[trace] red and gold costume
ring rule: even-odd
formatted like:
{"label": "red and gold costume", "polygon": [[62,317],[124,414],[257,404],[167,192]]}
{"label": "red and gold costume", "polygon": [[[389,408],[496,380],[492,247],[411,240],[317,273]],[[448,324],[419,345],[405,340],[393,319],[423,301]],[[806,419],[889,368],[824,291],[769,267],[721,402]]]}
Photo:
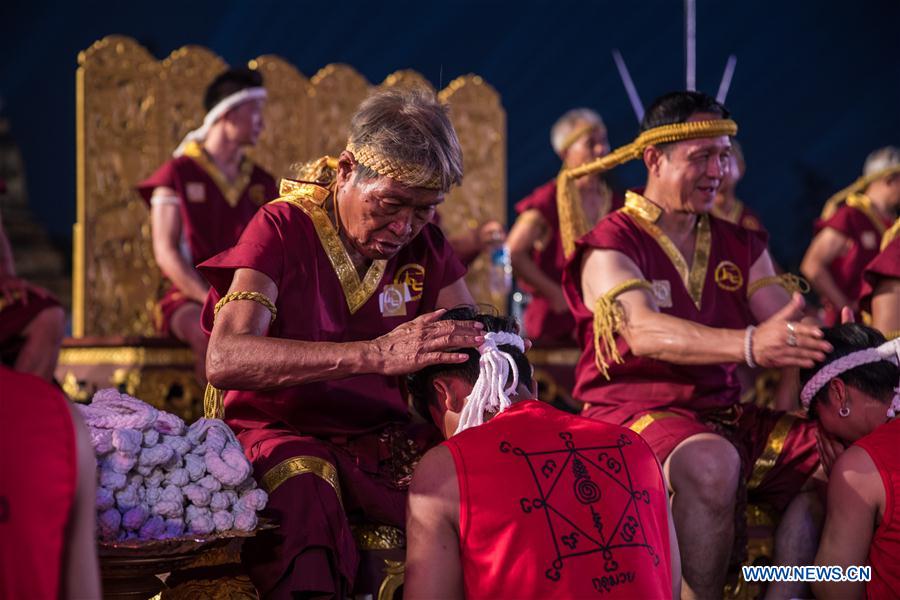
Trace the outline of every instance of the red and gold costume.
{"label": "red and gold costume", "polygon": [[[736,364],[679,365],[632,354],[625,339],[615,335],[613,346],[623,361],[608,361],[597,353],[594,312],[584,305],[581,295],[581,266],[583,257],[593,249],[615,250],[634,260],[646,281],[640,286],[651,291],[661,312],[710,327],[742,329],[753,322],[748,295],[748,277],[750,268],[766,248],[767,234],[746,229],[707,215],[698,216],[696,247],[690,270],[674,244],[655,224],[662,210],[643,197],[629,191],[624,208],[600,222],[594,230],[579,241],[564,276],[564,292],[575,315],[584,351],[576,372],[575,398],[587,403],[584,415],[625,426],[643,435],[663,463],[675,447],[686,438],[702,432],[716,432],[734,443],[742,460],[743,479],[754,501],[765,501],[782,510],[818,465],[814,423],[785,413],[740,404],[740,388],[735,376]],[[599,362],[608,373],[608,379],[598,366]]]}
{"label": "red and gold costume", "polygon": [[865,450],[877,468],[883,484],[886,502],[883,516],[874,533],[869,550],[867,562],[872,567],[872,580],[866,584],[866,597],[872,599],[900,598],[900,504],[896,500],[900,495],[900,455],[896,452],[900,441],[900,420],[895,419],[879,427],[874,431],[856,442],[855,445]]}
{"label": "red and gold costume", "polygon": [[[852,194],[829,216],[819,221],[816,226],[817,233],[825,228],[830,228],[838,232],[848,239],[846,250],[829,265],[829,271],[835,283],[849,299],[853,299],[859,297],[863,283],[863,269],[878,255],[880,242],[884,233],[894,223],[878,214],[872,206],[870,199],[863,194]],[[826,302],[824,323],[827,327],[840,324],[840,307],[835,307]]]}
{"label": "red and gold costume", "polygon": [[[237,434],[261,484],[270,493],[269,512],[280,521],[280,543],[273,546],[251,543],[246,551],[252,578],[260,593],[278,597],[303,590],[343,596],[351,592],[359,561],[349,523],[363,520],[404,528],[406,491],[414,460],[436,440],[436,430],[411,425],[405,395],[398,378],[369,374],[267,391],[227,391],[224,396],[224,418]],[[439,292],[466,273],[437,227],[429,223],[412,242],[389,260],[375,260],[361,280],[323,205],[330,193],[326,186],[283,180],[280,198],[259,210],[236,245],[198,266],[212,286],[203,314],[204,329],[211,330],[215,302],[228,291],[236,268],[251,268],[270,277],[278,287],[277,314],[267,336],[317,342],[347,342],[371,340],[420,315],[435,310]]]}
{"label": "red and gold costume", "polygon": [[0,365],[0,494],[0,598],[61,598],[63,568],[65,557],[67,527],[76,492],[77,472],[75,432],[67,399],[58,388],[33,375],[15,372]]}
{"label": "red and gold costume", "polygon": [[[233,246],[259,207],[277,196],[276,182],[268,173],[245,157],[240,165],[240,174],[234,182],[229,182],[198,142],[189,142],[184,150],[184,154],[165,163],[149,177],[138,185],[137,189],[146,202],[150,204],[154,189],[164,187],[174,190],[177,196],[181,220],[183,252],[188,254],[188,262],[194,266]],[[168,334],[171,318],[176,310],[191,301],[171,283],[158,304],[157,327],[161,333]]]}
{"label": "red and gold costume", "polygon": [[483,425],[465,430],[444,442],[454,458],[460,493],[459,520],[460,554],[466,598],[575,598],[601,595],[605,598],[671,598],[672,585],[666,487],[656,459],[638,435],[619,427],[566,414],[538,401],[521,401]]}

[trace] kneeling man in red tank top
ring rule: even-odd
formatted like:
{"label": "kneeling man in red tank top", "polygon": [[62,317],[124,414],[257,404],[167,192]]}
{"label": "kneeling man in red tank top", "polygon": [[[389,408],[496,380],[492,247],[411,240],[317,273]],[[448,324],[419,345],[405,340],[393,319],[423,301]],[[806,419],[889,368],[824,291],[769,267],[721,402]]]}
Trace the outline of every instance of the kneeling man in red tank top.
{"label": "kneeling man in red tank top", "polygon": [[476,320],[484,324],[485,342],[477,349],[459,349],[470,355],[467,363],[433,365],[409,377],[409,386],[419,412],[439,427],[448,441],[426,453],[416,470],[410,489],[407,516],[408,546],[405,597],[525,598],[578,597],[600,594],[609,598],[672,598],[681,589],[679,555],[661,468],[651,449],[636,433],[622,427],[565,413],[536,400],[530,365],[524,355],[524,343],[511,319],[478,314],[466,307],[447,312],[442,318]]}

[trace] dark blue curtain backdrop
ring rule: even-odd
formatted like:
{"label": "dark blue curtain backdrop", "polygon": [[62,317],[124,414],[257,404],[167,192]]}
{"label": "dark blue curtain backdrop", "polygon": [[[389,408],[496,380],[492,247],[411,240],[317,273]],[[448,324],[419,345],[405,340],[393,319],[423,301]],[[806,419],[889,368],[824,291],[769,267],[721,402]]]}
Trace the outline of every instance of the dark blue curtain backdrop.
{"label": "dark blue curtain backdrop", "polygon": [[[0,95],[25,159],[31,204],[39,219],[59,238],[70,236],[75,214],[75,151],[74,88],[77,53],[107,33],[133,36],[160,58],[186,43],[207,46],[233,64],[270,52],[286,58],[308,76],[330,62],[348,62],[374,83],[398,68],[413,68],[438,85],[470,71],[481,75],[500,92],[508,115],[510,204],[556,173],[558,163],[549,146],[548,131],[555,118],[569,107],[590,106],[604,114],[614,146],[632,140],[637,124],[610,55],[611,48],[621,49],[645,104],[661,93],[684,87],[684,6],[679,0],[511,2],[422,1],[418,2],[282,2],[190,1],[57,3],[15,0],[0,6]],[[728,54],[738,55],[738,65],[727,103],[739,122],[749,170],[738,194],[759,210],[771,232],[773,251],[785,265],[796,266],[809,240],[811,222],[826,197],[858,176],[866,154],[877,146],[900,143],[900,6],[898,0],[697,2],[698,87],[715,94]],[[639,185],[643,168],[633,165],[618,171],[620,184]]]}

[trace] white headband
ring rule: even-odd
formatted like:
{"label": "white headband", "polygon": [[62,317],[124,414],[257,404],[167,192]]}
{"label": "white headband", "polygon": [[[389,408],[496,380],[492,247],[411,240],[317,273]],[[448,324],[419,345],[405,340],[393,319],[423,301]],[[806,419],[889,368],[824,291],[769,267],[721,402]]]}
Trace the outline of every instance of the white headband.
{"label": "white headband", "polygon": [[189,132],[174,151],[172,155],[177,158],[183,154],[188,144],[192,142],[203,142],[208,134],[211,126],[230,110],[238,105],[249,101],[267,99],[267,93],[264,87],[252,87],[243,89],[222,99],[205,115],[202,125],[198,128]]}
{"label": "white headband", "polygon": [[[801,401],[804,408],[808,409],[813,398],[829,381],[845,372],[862,365],[885,361],[900,365],[900,338],[896,338],[876,348],[869,348],[851,353],[836,360],[824,366],[806,383],[801,392]],[[888,412],[888,416],[893,417],[900,412],[900,387],[898,387]]]}
{"label": "white headband", "polygon": [[[519,375],[514,359],[507,353],[497,347],[503,345],[512,345],[524,354],[525,348],[523,339],[514,333],[504,332],[490,332],[484,335],[485,341],[478,349],[481,355],[479,361],[480,373],[461,413],[458,427],[455,433],[483,424],[484,412],[499,413],[511,406],[509,395],[514,394],[518,387]],[[511,374],[512,378],[509,386],[504,387]]]}

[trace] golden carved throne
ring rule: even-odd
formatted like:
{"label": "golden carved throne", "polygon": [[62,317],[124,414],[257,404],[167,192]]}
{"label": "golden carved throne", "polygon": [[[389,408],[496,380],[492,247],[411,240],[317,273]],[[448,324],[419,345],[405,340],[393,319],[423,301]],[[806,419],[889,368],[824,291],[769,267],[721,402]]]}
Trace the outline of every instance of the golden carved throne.
{"label": "golden carved throne", "polygon": [[[77,76],[77,220],[74,231],[73,336],[64,346],[57,375],[69,394],[83,400],[97,387],[113,385],[189,419],[201,415],[201,394],[192,374],[192,358],[189,349],[172,341],[154,338],[154,307],[163,282],[152,252],[148,210],[133,187],[168,158],[180,139],[203,119],[202,95],[207,84],[227,66],[217,55],[202,47],[187,45],[159,61],[130,37],[107,36],[79,54]],[[262,72],[269,95],[265,111],[266,129],[251,156],[276,177],[288,175],[291,164],[328,154],[337,155],[345,145],[351,116],[362,99],[376,87],[419,86],[435,91],[431,84],[417,72],[403,69],[388,76],[381,84],[372,85],[350,66],[331,63],[309,79],[280,57],[268,55],[249,61],[249,66]],[[505,113],[496,90],[476,75],[465,75],[454,80],[437,95],[447,103],[463,149],[466,174],[463,185],[453,190],[440,208],[442,228],[450,235],[470,229],[474,221],[506,220],[506,140]],[[470,267],[469,284],[477,301],[504,307],[506,298],[491,296],[487,277],[488,259],[481,257]]]}

